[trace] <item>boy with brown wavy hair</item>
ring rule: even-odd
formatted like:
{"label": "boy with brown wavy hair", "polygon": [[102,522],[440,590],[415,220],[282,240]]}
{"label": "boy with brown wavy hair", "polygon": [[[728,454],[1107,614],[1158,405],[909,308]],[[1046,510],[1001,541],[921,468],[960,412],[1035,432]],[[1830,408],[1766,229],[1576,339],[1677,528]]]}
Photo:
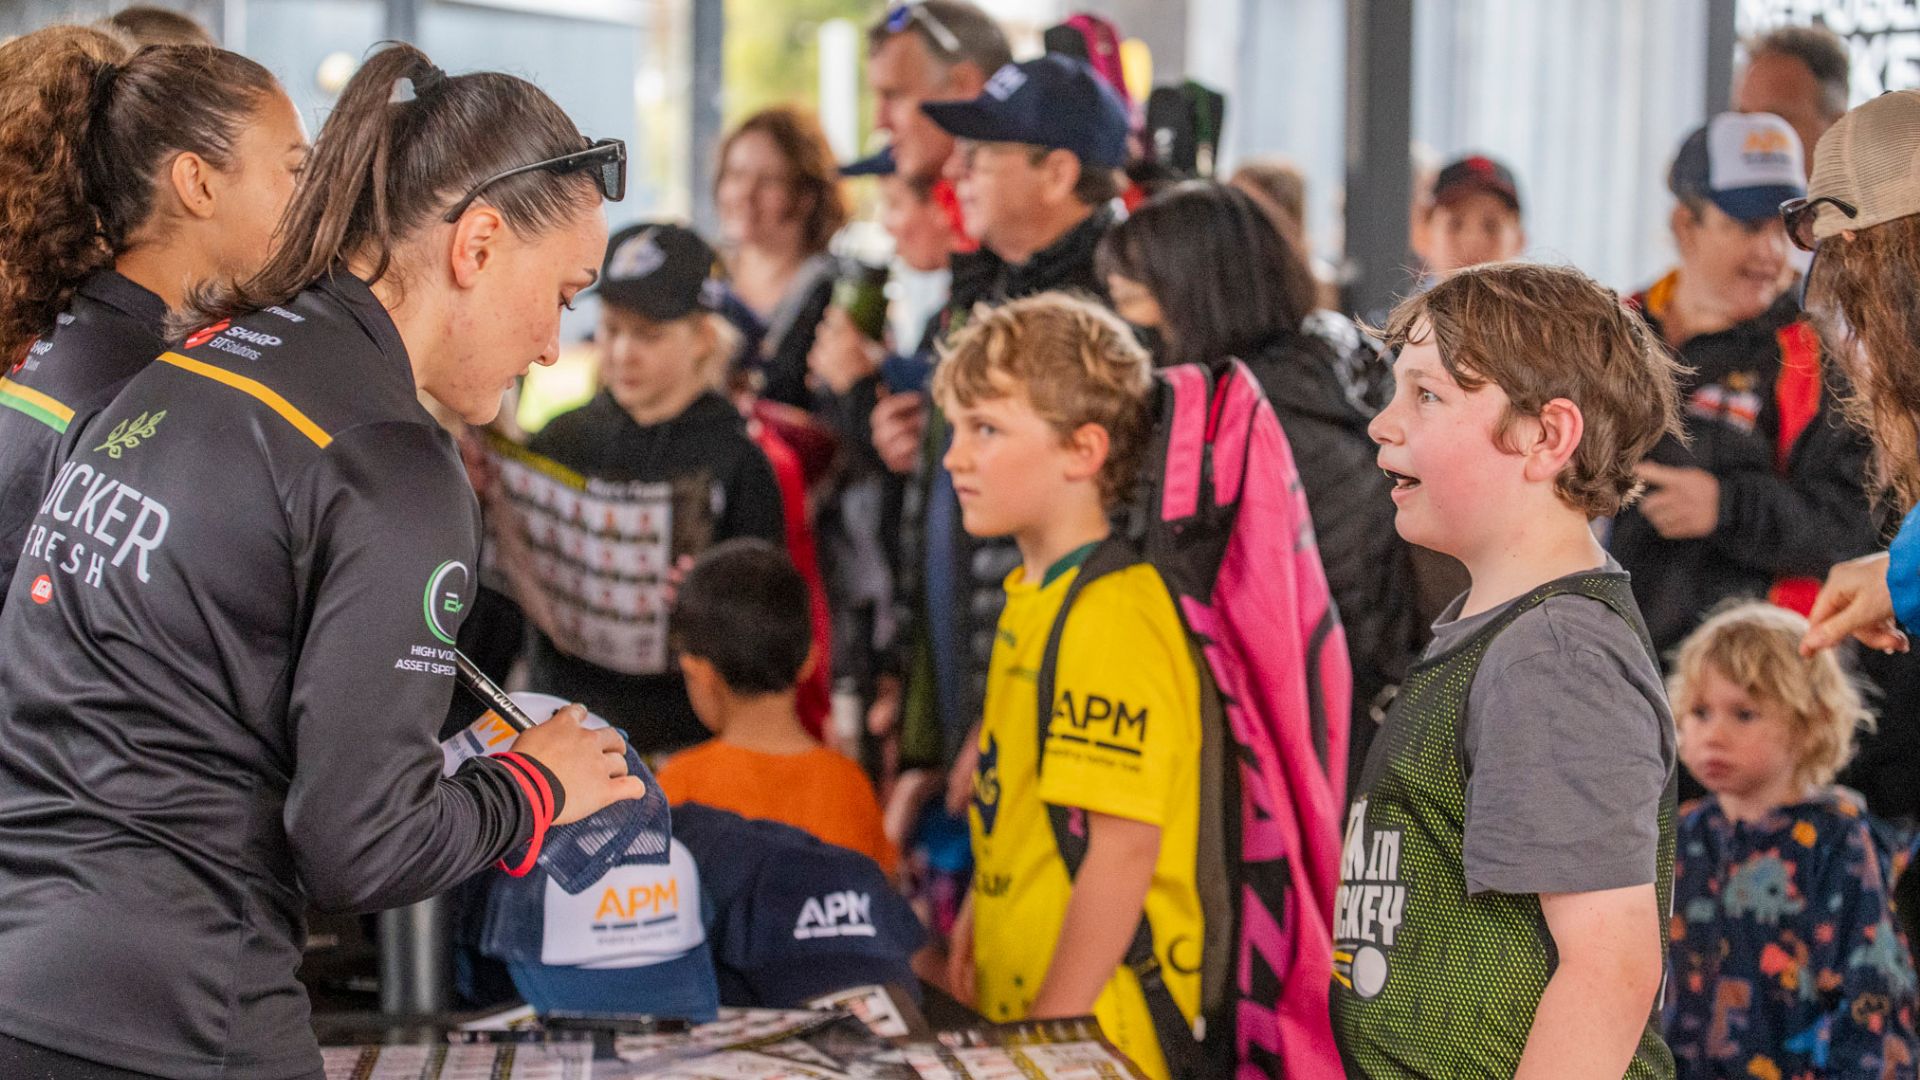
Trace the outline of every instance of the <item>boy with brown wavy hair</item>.
{"label": "boy with brown wavy hair", "polygon": [[1397,351],[1395,399],[1371,424],[1381,466],[1395,482],[1396,527],[1407,540],[1457,557],[1470,572],[1472,586],[1436,623],[1434,643],[1407,678],[1373,745],[1350,810],[1335,917],[1334,1027],[1350,1077],[1673,1077],[1674,1061],[1660,1038],[1657,1009],[1673,868],[1674,733],[1658,667],[1626,577],[1594,540],[1590,520],[1614,512],[1638,492],[1633,468],[1658,437],[1677,426],[1675,364],[1618,296],[1571,269],[1508,263],[1465,270],[1398,307],[1386,332]]}
{"label": "boy with brown wavy hair", "polygon": [[[974,884],[955,934],[951,979],[953,990],[995,1022],[1094,1014],[1109,1038],[1153,1078],[1169,1077],[1168,1056],[1155,1031],[1154,1008],[1176,1008],[1188,1026],[1200,1009],[1200,976],[1191,965],[1204,929],[1195,875],[1200,813],[1200,682],[1181,621],[1159,572],[1144,562],[1092,577],[1071,604],[1054,666],[1052,719],[1043,733],[1035,719],[1048,637],[1085,561],[1110,533],[1109,513],[1129,488],[1148,434],[1151,362],[1123,322],[1094,304],[1055,293],[1019,300],[976,316],[937,369],[933,393],[955,429],[946,458],[969,534],[1012,537],[1023,561],[1008,577],[989,669],[970,817],[976,863]],[[1066,814],[1066,833],[1085,844],[1077,872],[1067,865],[1051,814]],[[1143,924],[1151,935],[1155,963],[1140,971],[1125,961]]]}

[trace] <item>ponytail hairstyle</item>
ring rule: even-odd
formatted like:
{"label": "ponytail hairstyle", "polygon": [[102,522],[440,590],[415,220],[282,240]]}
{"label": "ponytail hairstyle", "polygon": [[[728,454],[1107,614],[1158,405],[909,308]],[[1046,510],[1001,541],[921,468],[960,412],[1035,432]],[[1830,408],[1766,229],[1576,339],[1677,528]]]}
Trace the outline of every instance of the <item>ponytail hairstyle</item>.
{"label": "ponytail hairstyle", "polygon": [[265,67],[237,54],[206,46],[155,46],[133,51],[119,34],[93,27],[56,25],[0,45],[0,368],[17,358],[34,339],[50,332],[80,284],[128,249],[153,215],[156,190],[166,183],[171,161],[182,152],[194,152],[218,170],[231,168],[233,147],[262,99],[279,87]]}
{"label": "ponytail hairstyle", "polygon": [[[453,203],[503,171],[586,149],[589,143],[565,112],[530,81],[493,71],[448,76],[414,46],[388,42],[371,55],[349,82],[322,128],[281,225],[281,234],[300,242],[281,244],[255,276],[241,283],[212,283],[195,291],[176,330],[210,323],[285,302],[350,259],[370,260],[369,284],[389,275],[397,248],[419,231],[435,224]],[[521,237],[537,236],[600,200],[591,175],[535,170],[490,183],[483,197]]]}

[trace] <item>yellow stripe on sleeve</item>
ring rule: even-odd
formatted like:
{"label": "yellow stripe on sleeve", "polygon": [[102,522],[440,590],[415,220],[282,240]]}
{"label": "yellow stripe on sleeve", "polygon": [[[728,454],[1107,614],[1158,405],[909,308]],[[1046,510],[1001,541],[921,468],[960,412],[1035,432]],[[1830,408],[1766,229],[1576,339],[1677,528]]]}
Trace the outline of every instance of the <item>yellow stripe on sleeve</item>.
{"label": "yellow stripe on sleeve", "polygon": [[232,387],[254,398],[269,407],[318,446],[322,448],[329,447],[332,437],[277,392],[258,381],[210,364],[173,352],[161,354],[161,361]]}

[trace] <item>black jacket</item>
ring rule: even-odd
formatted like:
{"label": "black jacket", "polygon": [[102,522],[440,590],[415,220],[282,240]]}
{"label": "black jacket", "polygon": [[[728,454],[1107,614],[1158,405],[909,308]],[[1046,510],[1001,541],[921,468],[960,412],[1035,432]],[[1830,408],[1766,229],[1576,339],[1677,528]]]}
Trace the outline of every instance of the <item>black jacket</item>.
{"label": "black jacket", "polygon": [[204,330],[148,366],[77,437],[33,523],[0,627],[0,994],[0,1033],[118,1067],[176,1077],[275,1080],[320,1072],[306,995],[297,981],[307,906],[364,912],[414,902],[460,882],[530,839],[535,817],[506,765],[478,759],[445,780],[436,735],[454,686],[450,647],[474,591],[479,511],[453,442],[418,403],[409,359],[393,323],[365,284],[343,273],[280,306]]}
{"label": "black jacket", "polygon": [[[530,449],[586,476],[601,480],[657,482],[692,477],[711,486],[713,515],[710,542],[746,536],[785,546],[784,510],[772,468],[764,453],[750,440],[739,412],[719,394],[705,393],[674,419],[642,427],[604,389],[585,405],[555,418],[530,441]],[[577,700],[627,733],[641,753],[680,748],[703,739],[709,734],[693,713],[678,671],[646,676],[624,675],[563,653],[545,635],[536,633],[530,677],[532,688]]]}
{"label": "black jacket", "polygon": [[[931,408],[919,462],[902,499],[899,555],[896,562],[896,669],[905,671],[910,683],[907,717],[912,765],[949,761],[982,713],[987,671],[998,617],[1004,602],[1003,579],[1020,561],[1011,539],[976,540],[964,532],[951,486],[941,462],[951,431],[937,408]],[[1071,291],[1106,303],[1106,288],[1094,270],[1094,249],[1115,219],[1103,206],[1023,264],[1009,264],[987,249],[954,258],[952,291],[948,304],[930,320],[925,345],[937,349],[964,324],[976,304],[995,304],[1048,291]],[[929,573],[944,577],[953,585],[951,653],[930,635],[927,619]],[[947,524],[947,557],[939,569],[929,565],[926,529],[930,509]],[[913,729],[927,730],[929,719],[938,727],[938,746],[911,737]],[[917,692],[910,687],[915,678],[923,682]],[[944,506],[929,506],[936,497]]]}
{"label": "black jacket", "polygon": [[[1661,465],[1703,467],[1720,482],[1719,520],[1711,536],[1693,540],[1666,540],[1631,506],[1615,518],[1608,547],[1632,577],[1634,593],[1657,649],[1664,656],[1719,603],[1734,596],[1764,597],[1777,580],[1794,577],[1823,578],[1833,564],[1875,549],[1867,481],[1870,441],[1842,418],[1836,405],[1841,388],[1831,360],[1824,360],[1817,411],[1792,446],[1784,471],[1775,467],[1781,416],[1776,390],[1782,366],[1782,336],[1800,317],[1791,293],[1762,316],[1722,332],[1696,336],[1678,351],[1679,360],[1693,370],[1682,381],[1682,413],[1690,448],[1669,436],[1649,456]],[[1657,334],[1662,307],[1656,289],[1635,298]]]}
{"label": "black jacket", "polygon": [[1304,487],[1330,589],[1344,627],[1354,672],[1355,731],[1371,732],[1369,712],[1381,690],[1398,683],[1428,636],[1417,614],[1411,548],[1396,532],[1390,482],[1379,468],[1367,425],[1392,396],[1392,372],[1349,319],[1324,310],[1310,315],[1299,332],[1274,341],[1244,358],[1269,398],[1292,449]]}
{"label": "black jacket", "polygon": [[158,296],[112,270],[104,270],[82,284],[52,333],[34,344],[16,368],[0,377],[0,604],[24,540],[61,452],[62,435],[84,424],[166,347],[163,338],[166,305]]}

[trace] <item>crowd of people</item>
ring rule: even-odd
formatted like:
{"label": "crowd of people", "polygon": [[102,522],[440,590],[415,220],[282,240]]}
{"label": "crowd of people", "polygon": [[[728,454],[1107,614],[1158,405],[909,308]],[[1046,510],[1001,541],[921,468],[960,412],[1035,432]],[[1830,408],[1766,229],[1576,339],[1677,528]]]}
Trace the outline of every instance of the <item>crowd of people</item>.
{"label": "crowd of people", "polygon": [[[406,44],[372,51],[313,140],[274,76],[165,12],[42,30],[0,46],[0,965],[0,1073],[60,1077],[310,1077],[318,1067],[297,968],[307,909],[368,911],[450,894],[470,1004],[516,995],[543,1009],[711,1017],[719,1005],[801,1006],[862,983],[926,984],[996,1022],[1089,1015],[1146,1076],[1909,1077],[1919,1068],[1909,864],[1920,819],[1920,515],[1920,92],[1894,92],[1848,112],[1846,46],[1823,29],[1785,29],[1748,44],[1733,103],[1674,148],[1671,271],[1623,296],[1571,268],[1529,262],[1522,183],[1505,163],[1473,153],[1423,178],[1410,214],[1420,283],[1393,311],[1347,314],[1306,233],[1302,176],[1279,159],[1214,174],[1211,150],[1171,164],[1151,144],[1099,21],[1079,17],[1030,60],[969,0],[913,0],[869,27],[865,68],[886,150],[837,166],[817,119],[788,105],[748,116],[718,145],[714,235],[665,219],[606,229],[625,184],[624,146],[586,137],[536,85],[496,72],[450,75]],[[630,747],[676,808],[668,862],[620,867],[577,896],[533,870],[546,833],[639,794]],[[597,392],[527,436],[498,410],[518,378],[561,353],[560,311],[593,298]],[[443,777],[437,745],[482,711],[453,687],[466,658],[499,681],[578,703]],[[893,244],[894,281],[838,251],[861,184]],[[537,525],[505,469],[546,476],[569,510]],[[1287,648],[1250,648],[1234,613],[1258,603]],[[621,604],[628,638],[582,632]],[[602,573],[591,590],[555,574],[567,559]]]}

